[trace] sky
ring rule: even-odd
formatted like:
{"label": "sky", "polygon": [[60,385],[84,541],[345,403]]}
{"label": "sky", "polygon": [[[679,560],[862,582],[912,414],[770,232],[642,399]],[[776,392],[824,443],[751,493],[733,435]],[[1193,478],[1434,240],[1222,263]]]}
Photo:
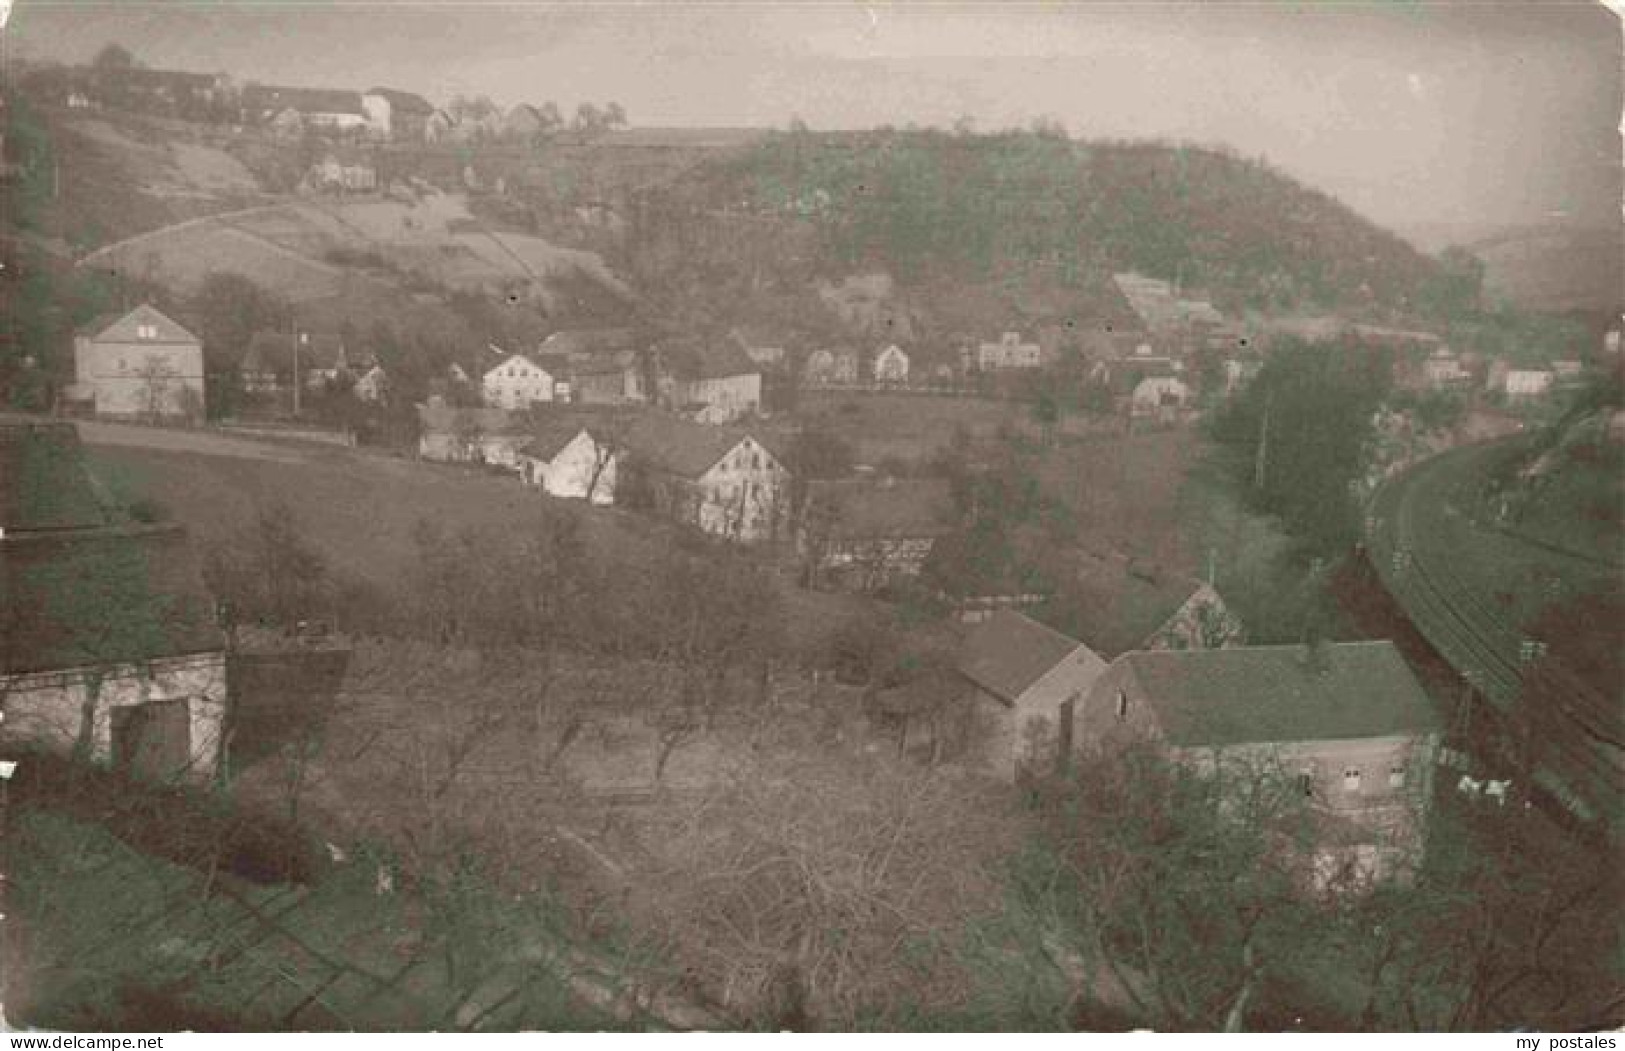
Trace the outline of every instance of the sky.
{"label": "sky", "polygon": [[950,124],[965,115],[985,130],[1058,119],[1075,137],[1158,138],[1226,145],[1248,156],[1260,156],[1391,228],[1487,227],[1565,217],[1596,226],[1620,221],[1622,49],[1619,18],[1593,2],[1362,3],[966,2],[499,3],[465,2],[260,2],[17,0],[0,56],[82,61],[115,40],[152,67],[227,72],[244,81],[363,89],[381,85],[417,91],[442,104],[455,94],[486,94],[502,104],[554,100],[568,113],[581,101],[620,101],[635,126],[784,126],[796,116],[815,129]]}

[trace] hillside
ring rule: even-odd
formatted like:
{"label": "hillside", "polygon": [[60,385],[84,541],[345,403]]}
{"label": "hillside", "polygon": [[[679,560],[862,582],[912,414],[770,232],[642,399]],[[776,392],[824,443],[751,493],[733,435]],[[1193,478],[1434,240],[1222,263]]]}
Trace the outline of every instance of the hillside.
{"label": "hillside", "polygon": [[1625,304],[1625,243],[1619,226],[1601,229],[1557,224],[1544,226],[1517,228],[1468,244],[1467,249],[1484,262],[1486,292],[1522,309],[1545,312],[1598,312],[1617,315]]}
{"label": "hillside", "polygon": [[[1026,133],[976,136],[886,131],[860,134],[772,134],[751,147],[701,163],[642,199],[632,236],[642,247],[714,273],[712,282],[754,289],[778,279],[785,285],[867,269],[885,269],[899,280],[928,315],[963,313],[963,296],[991,292],[1007,310],[1024,298],[1052,316],[1098,303],[1112,272],[1132,270],[1205,290],[1223,309],[1338,309],[1373,321],[1425,316],[1448,310],[1449,283],[1434,260],[1325,195],[1258,163],[1216,150],[1136,142],[1083,142]],[[778,245],[780,258],[760,258]]]}

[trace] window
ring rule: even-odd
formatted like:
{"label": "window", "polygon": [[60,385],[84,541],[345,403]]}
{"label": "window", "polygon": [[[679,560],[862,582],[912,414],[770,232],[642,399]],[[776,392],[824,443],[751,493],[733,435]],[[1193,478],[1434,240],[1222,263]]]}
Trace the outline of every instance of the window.
{"label": "window", "polygon": [[752,468],[758,471],[761,467],[761,458],[759,453],[753,453],[751,458],[752,462]]}
{"label": "window", "polygon": [[1297,774],[1297,783],[1299,791],[1306,797],[1313,796],[1314,792],[1314,781],[1313,772],[1305,771]]}
{"label": "window", "polygon": [[1361,772],[1358,768],[1349,767],[1344,769],[1343,774],[1343,787],[1345,791],[1352,792],[1360,791],[1362,777]]}
{"label": "window", "polygon": [[1390,788],[1400,789],[1404,787],[1406,779],[1406,775],[1405,768],[1401,765],[1395,765],[1390,768],[1388,776],[1388,783]]}
{"label": "window", "polygon": [[137,329],[137,335],[139,340],[149,340],[156,339],[156,327],[148,324],[138,324]]}
{"label": "window", "polygon": [[1126,692],[1122,690],[1117,690],[1115,700],[1115,713],[1117,719],[1122,720],[1126,718],[1128,703]]}

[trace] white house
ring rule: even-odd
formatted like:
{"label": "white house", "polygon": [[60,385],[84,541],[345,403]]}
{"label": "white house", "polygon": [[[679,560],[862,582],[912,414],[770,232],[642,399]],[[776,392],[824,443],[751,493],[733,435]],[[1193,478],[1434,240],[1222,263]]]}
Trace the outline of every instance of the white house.
{"label": "white house", "polygon": [[620,454],[607,437],[601,439],[586,424],[569,420],[549,421],[540,428],[533,438],[520,447],[517,457],[521,479],[526,484],[539,486],[550,495],[563,498],[584,499],[595,505],[614,504]]}
{"label": "white house", "polygon": [[1552,386],[1554,375],[1550,370],[1516,369],[1508,368],[1504,378],[1504,391],[1510,397],[1533,397],[1545,394]]}
{"label": "white house", "polygon": [[908,355],[895,344],[890,344],[877,354],[873,362],[873,375],[876,382],[883,383],[902,383],[907,381],[910,363]]}
{"label": "white house", "polygon": [[1131,411],[1138,416],[1165,416],[1174,415],[1188,404],[1191,396],[1190,388],[1182,379],[1172,376],[1148,376],[1137,383],[1131,395]]}
{"label": "white house", "polygon": [[1038,368],[1042,363],[1042,353],[1040,345],[1035,342],[1023,342],[1019,333],[1012,331],[1003,332],[999,342],[984,342],[979,344],[977,356],[978,367],[984,371],[1027,368]]}
{"label": "white house", "polygon": [[75,336],[75,382],[69,396],[93,402],[96,414],[123,417],[200,417],[204,408],[205,380],[201,343],[198,338],[152,306],[144,303],[122,316],[102,317]]}
{"label": "white house", "polygon": [[381,366],[375,365],[357,378],[352,389],[354,396],[360,401],[374,403],[381,401],[387,396],[388,388],[387,376]]}
{"label": "white house", "polygon": [[[513,410],[523,409],[534,403],[546,403],[554,401],[556,380],[554,375],[523,354],[514,353],[507,356],[502,362],[485,373],[482,382],[483,397],[486,405]],[[504,352],[492,345],[491,350],[499,354]]]}
{"label": "white house", "polygon": [[789,473],[776,456],[751,435],[734,427],[697,424],[672,415],[651,411],[634,422],[626,436],[626,457],[618,474],[623,488],[635,477],[637,489],[653,510],[728,540],[748,542],[770,539],[788,533]]}

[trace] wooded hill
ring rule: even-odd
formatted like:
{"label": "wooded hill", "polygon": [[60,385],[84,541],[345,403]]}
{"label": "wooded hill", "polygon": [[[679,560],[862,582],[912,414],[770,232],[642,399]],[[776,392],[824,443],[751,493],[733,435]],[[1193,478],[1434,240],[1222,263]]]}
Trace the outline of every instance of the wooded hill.
{"label": "wooded hill", "polygon": [[887,270],[922,303],[927,316],[964,314],[964,297],[989,290],[1011,310],[1027,299],[1042,305],[1026,313],[1058,316],[1101,300],[1112,273],[1132,270],[1203,290],[1224,310],[1336,310],[1375,320],[1435,318],[1460,307],[1465,288],[1447,268],[1338,202],[1266,165],[1222,150],[1148,142],[1076,142],[1054,134],[1019,132],[984,135],[883,131],[859,133],[775,132],[731,155],[714,157],[640,197],[631,222],[632,253],[640,257],[641,284],[691,283],[714,302],[737,302],[739,295],[867,270]]}

